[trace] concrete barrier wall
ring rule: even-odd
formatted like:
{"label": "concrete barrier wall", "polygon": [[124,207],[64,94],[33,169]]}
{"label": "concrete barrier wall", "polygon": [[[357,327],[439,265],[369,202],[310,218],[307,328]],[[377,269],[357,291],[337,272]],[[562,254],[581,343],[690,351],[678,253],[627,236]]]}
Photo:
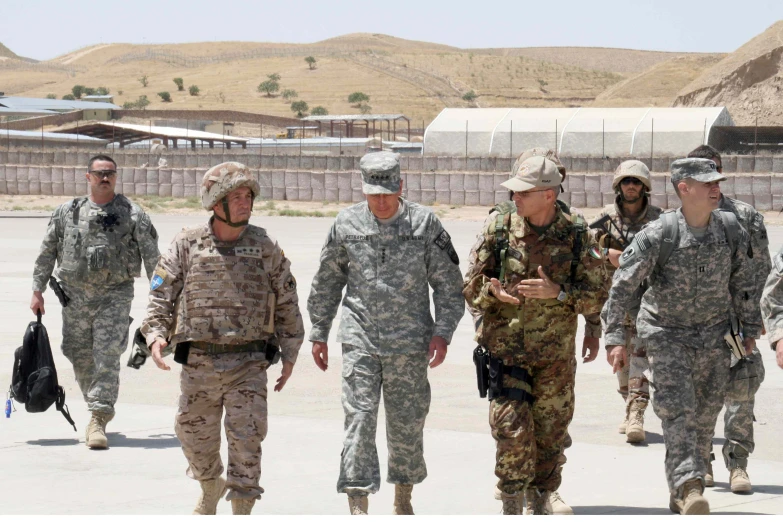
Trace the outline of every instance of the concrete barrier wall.
{"label": "concrete barrier wall", "polygon": [[[282,164],[279,168],[263,169],[251,169],[261,187],[261,199],[304,201],[356,202],[362,200],[360,171],[354,169],[326,170],[314,166],[310,169],[291,169]],[[499,186],[509,176],[505,173],[465,172],[419,172],[405,171],[403,175],[406,197],[413,201],[429,204],[488,206],[508,198],[508,192]],[[83,167],[18,164],[0,165],[0,194],[75,196],[88,193]],[[156,168],[120,167],[118,173],[117,192],[131,196],[140,195],[168,197],[191,197],[199,195],[199,184],[209,165],[188,168]],[[721,185],[723,193],[746,202],[763,211],[783,208],[783,175],[767,173],[748,175],[731,175]],[[613,202],[615,195],[611,188],[613,174],[575,173],[566,178],[561,199],[578,208],[598,208]],[[653,174],[652,200],[654,204],[666,208],[678,206],[679,202],[667,175]]]}

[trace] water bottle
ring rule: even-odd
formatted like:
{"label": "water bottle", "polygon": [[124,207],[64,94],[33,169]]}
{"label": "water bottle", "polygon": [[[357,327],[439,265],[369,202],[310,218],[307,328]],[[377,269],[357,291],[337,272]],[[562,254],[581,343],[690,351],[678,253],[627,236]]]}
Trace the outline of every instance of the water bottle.
{"label": "water bottle", "polygon": [[6,418],[10,418],[12,410],[12,403],[10,398],[6,400],[5,409],[5,414]]}

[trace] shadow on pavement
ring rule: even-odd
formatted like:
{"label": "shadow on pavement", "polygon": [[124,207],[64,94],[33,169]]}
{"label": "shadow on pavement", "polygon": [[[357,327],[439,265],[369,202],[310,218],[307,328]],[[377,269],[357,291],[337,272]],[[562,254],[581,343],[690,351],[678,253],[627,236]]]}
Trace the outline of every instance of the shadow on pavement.
{"label": "shadow on pavement", "polygon": [[640,443],[633,443],[629,445],[637,447],[646,447],[651,444],[663,444],[664,440],[662,435],[657,433],[646,432],[645,442]]}
{"label": "shadow on pavement", "polygon": [[572,506],[575,515],[663,515],[674,514],[667,508],[635,507],[629,506]]}
{"label": "shadow on pavement", "polygon": [[174,434],[169,434],[153,435],[143,438],[132,438],[120,433],[109,433],[107,436],[109,443],[109,447],[141,448],[150,449],[156,449],[177,448],[181,446],[179,441]]}
{"label": "shadow on pavement", "polygon": [[46,446],[68,446],[77,445],[80,443],[79,440],[74,438],[75,439],[40,439],[27,441],[27,445]]}
{"label": "shadow on pavement", "polygon": [[[753,484],[752,488],[752,492],[745,494],[735,494],[738,499],[751,496],[756,493],[772,495],[783,495],[783,486],[779,485],[763,485]],[[723,493],[731,493],[729,482],[716,482],[715,492],[716,491]]]}

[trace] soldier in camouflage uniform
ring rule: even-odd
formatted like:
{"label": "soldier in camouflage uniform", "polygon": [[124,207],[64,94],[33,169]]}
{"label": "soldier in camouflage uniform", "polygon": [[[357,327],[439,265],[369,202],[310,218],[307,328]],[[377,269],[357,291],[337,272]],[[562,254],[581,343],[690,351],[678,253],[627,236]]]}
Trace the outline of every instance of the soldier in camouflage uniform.
{"label": "soldier in camouflage uniform", "polygon": [[[629,160],[620,164],[616,170],[612,186],[617,196],[614,204],[607,206],[597,220],[608,217],[610,221],[601,229],[590,229],[601,248],[607,270],[613,276],[623,250],[638,232],[645,226],[659,217],[662,211],[659,207],[652,205],[648,196],[651,186],[649,168],[639,160]],[[649,386],[644,372],[648,369],[645,347],[636,336],[636,314],[639,310],[633,310],[627,314],[624,322],[626,359],[629,363],[616,372],[619,386],[619,392],[624,399],[625,411],[624,419],[619,428],[619,432],[625,434],[627,442],[638,443],[645,441],[644,420],[644,413],[649,400]]]}
{"label": "soldier in camouflage uniform", "polygon": [[[757,349],[742,362],[732,357],[732,366],[725,404],[724,423],[724,434],[725,440],[722,450],[724,461],[730,473],[730,487],[733,493],[751,493],[752,487],[747,471],[747,461],[755,446],[753,430],[755,395],[764,379],[765,371],[761,354]],[[769,274],[772,267],[768,246],[769,242],[763,216],[752,206],[744,202],[721,195],[719,208],[731,212],[736,215],[739,222],[750,235],[750,248],[749,255],[755,274]],[[704,158],[714,161],[718,171],[723,172],[720,154],[712,147],[704,145],[691,152],[688,157]],[[714,458],[710,444],[710,457],[705,483],[708,488],[714,486],[712,463]],[[765,279],[759,276],[756,280],[756,300],[760,299]]]}
{"label": "soldier in camouflage uniform", "polygon": [[[650,383],[655,414],[662,420],[666,449],[665,468],[670,494],[670,510],[684,514],[709,514],[709,504],[702,495],[710,442],[718,414],[723,404],[730,373],[731,352],[724,339],[730,328],[730,316],[735,313],[742,324],[745,352],[750,354],[761,331],[759,306],[754,294],[752,266],[748,258],[749,237],[742,227],[733,241],[718,208],[720,193],[718,182],[725,179],[715,168],[714,162],[703,159],[676,160],[671,167],[672,182],[682,202],[682,207],[672,214],[677,222],[678,238],[664,237],[663,216],[638,233],[623,254],[605,307],[607,347],[615,370],[626,364],[624,326],[627,310],[643,280],[653,277],[643,295],[637,321],[638,336],[645,342],[651,373]],[[673,242],[673,250],[662,268],[656,268],[663,240]]]}
{"label": "soldier in camouflage uniform", "polygon": [[34,268],[31,307],[33,313],[45,313],[43,293],[53,272],[70,301],[63,307],[62,352],[74,367],[76,379],[92,416],[86,428],[85,441],[88,448],[107,449],[106,424],[114,418],[119,387],[120,357],[127,347],[129,314],[133,297],[133,279],[140,276],[142,260],[149,279],[158,260],[157,233],[148,215],[137,205],[114,191],[117,179],[116,164],[109,156],[99,155],[90,159],[86,176],[90,186],[90,195],[77,198],[58,207],[52,215]]}
{"label": "soldier in camouflage uniform", "polygon": [[774,256],[774,266],[766,281],[760,304],[763,318],[767,331],[767,337],[771,347],[776,353],[776,361],[779,367],[783,370],[783,345],[778,349],[779,342],[783,337],[783,248]]}
{"label": "soldier in camouflage uniform", "polygon": [[[496,467],[504,514],[522,514],[522,492],[532,514],[551,514],[550,494],[558,489],[561,481],[560,460],[574,408],[575,342],[578,314],[597,314],[606,296],[604,277],[596,244],[583,225],[575,224],[556,202],[562,178],[554,162],[542,157],[531,157],[517,166],[514,177],[501,185],[512,191],[517,212],[509,215],[505,237],[499,239],[495,221],[486,225],[471,257],[463,292],[468,305],[483,314],[477,341],[488,349],[495,364],[502,363],[494,383],[501,393],[491,401],[489,417],[492,434],[497,443]],[[496,244],[506,237],[509,242],[498,260]]]}
{"label": "soldier in camouflage uniform", "polygon": [[[328,234],[308,301],[308,310],[312,323],[313,356],[317,366],[325,372],[328,364],[328,338],[332,322],[342,301],[342,317],[337,341],[342,343],[343,365],[342,402],[345,414],[345,439],[337,488],[338,493],[347,493],[351,514],[367,514],[368,494],[377,492],[380,486],[380,471],[375,442],[378,409],[382,390],[386,415],[389,459],[387,482],[395,484],[394,514],[413,514],[411,495],[413,485],[422,482],[427,474],[423,453],[423,431],[430,404],[430,390],[426,369],[436,367],[444,360],[451,337],[464,311],[458,258],[447,232],[431,210],[400,198],[402,187],[398,154],[387,152],[365,154],[360,164],[366,201],[341,211]],[[429,286],[433,289],[435,322],[430,315]]]}
{"label": "soldier in camouflage uniform", "polygon": [[[305,334],[299,309],[295,279],[290,270],[290,263],[276,241],[262,228],[249,224],[254,199],[260,192],[260,186],[245,166],[233,161],[214,166],[204,174],[201,189],[202,207],[214,213],[207,224],[181,231],[161,258],[152,280],[147,314],[141,328],[156,364],[161,369],[170,370],[162,358],[162,349],[176,344],[175,360],[181,363],[179,408],[175,418],[175,430],[189,464],[188,476],[199,481],[202,492],[193,514],[215,514],[218,501],[228,488],[233,513],[248,515],[264,490],[259,484],[261,471],[261,444],[267,433],[267,369],[281,357],[283,367],[274,389],[280,392],[291,375]],[[220,421],[224,414],[228,453],[227,481],[222,478],[223,466],[220,455],[221,435]]]}

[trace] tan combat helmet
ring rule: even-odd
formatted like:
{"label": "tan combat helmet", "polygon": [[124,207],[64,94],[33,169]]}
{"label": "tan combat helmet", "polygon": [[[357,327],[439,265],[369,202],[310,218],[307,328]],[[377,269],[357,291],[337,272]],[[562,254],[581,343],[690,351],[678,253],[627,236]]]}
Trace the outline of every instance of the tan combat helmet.
{"label": "tan combat helmet", "polygon": [[637,179],[645,186],[648,192],[652,190],[649,169],[644,163],[638,160],[628,160],[623,162],[617,167],[613,180],[612,187],[614,191],[617,191],[620,183],[623,179],[628,177]]}
{"label": "tan combat helmet", "polygon": [[543,157],[551,161],[555,164],[563,179],[566,177],[566,170],[564,166],[560,161],[556,153],[551,149],[547,149],[543,147],[534,147],[536,148],[529,149],[523,152],[516,160],[512,168],[512,177],[520,164],[532,157]]}
{"label": "tan combat helmet", "polygon": [[233,227],[239,227],[247,225],[249,221],[237,222],[232,222],[230,215],[226,196],[233,191],[242,187],[248,187],[251,191],[253,198],[257,197],[260,192],[260,186],[246,166],[237,162],[225,162],[212,167],[204,175],[201,186],[201,197],[202,205],[205,210],[212,210],[215,204],[222,201],[223,209],[226,216],[225,220],[215,214],[215,218]]}

